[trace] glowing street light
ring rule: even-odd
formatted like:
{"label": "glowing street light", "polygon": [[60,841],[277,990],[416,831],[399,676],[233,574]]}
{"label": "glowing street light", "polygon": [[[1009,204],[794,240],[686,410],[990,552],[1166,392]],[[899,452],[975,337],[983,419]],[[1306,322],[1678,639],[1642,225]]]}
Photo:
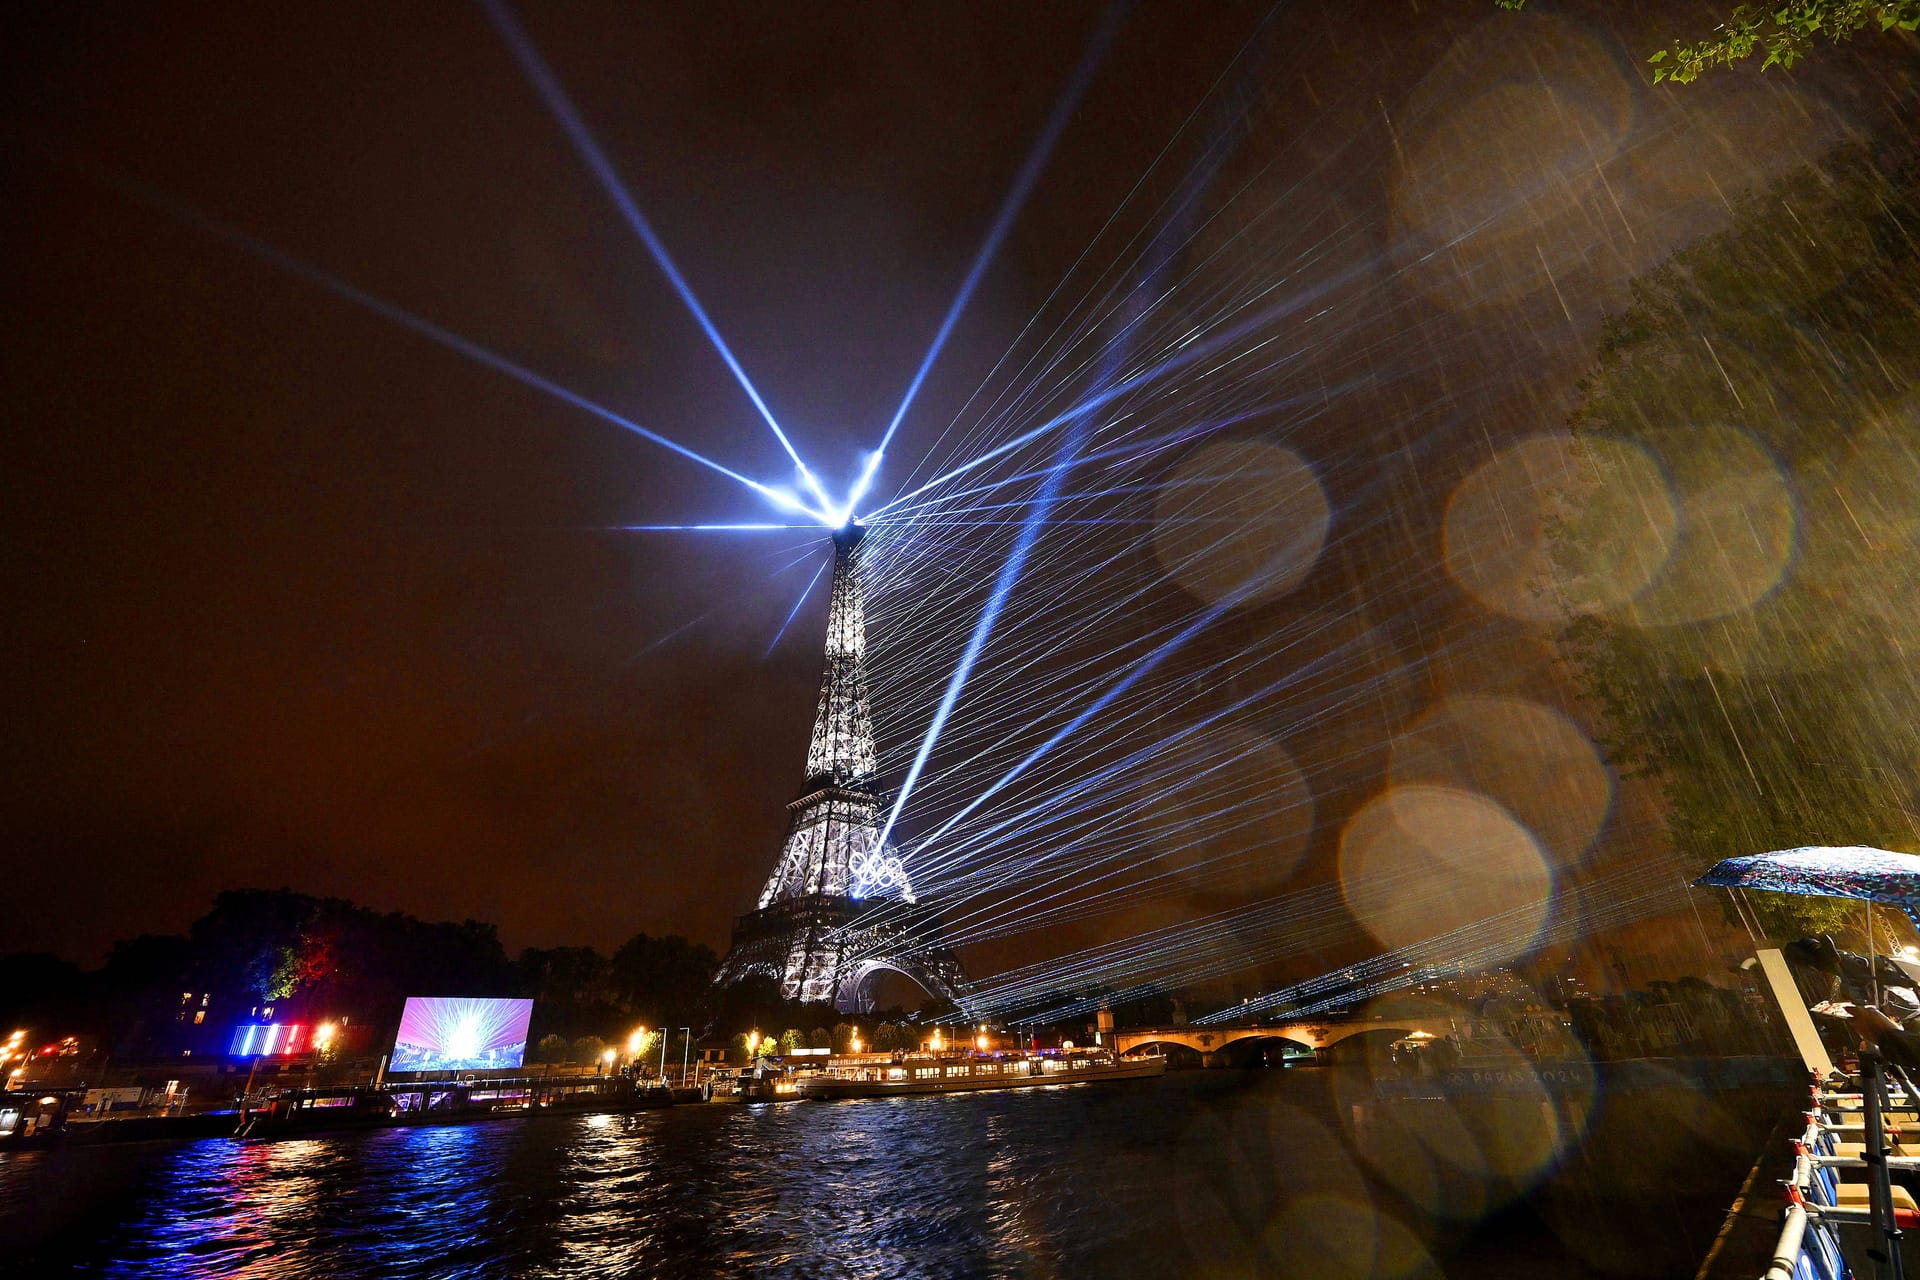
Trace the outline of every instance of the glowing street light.
{"label": "glowing street light", "polygon": [[328,1021],[320,1023],[315,1029],[312,1040],[316,1049],[323,1051],[331,1046],[337,1035],[338,1029],[337,1024]]}
{"label": "glowing street light", "polygon": [[930,1042],[931,1051],[937,1053],[942,1051],[944,1047],[944,1042],[938,1027],[936,1027],[933,1032],[932,1038]]}
{"label": "glowing street light", "polygon": [[646,1043],[648,1029],[643,1025],[635,1028],[629,1037],[627,1043],[627,1054],[630,1059],[638,1058]]}
{"label": "glowing street light", "polygon": [[761,1041],[760,1033],[756,1030],[749,1031],[746,1042],[747,1052],[750,1064],[756,1057],[756,1051]]}
{"label": "glowing street light", "polygon": [[979,1028],[975,1041],[977,1049],[983,1053],[987,1051],[990,1043],[986,1027],[983,1023]]}
{"label": "glowing street light", "polygon": [[614,1049],[608,1048],[601,1054],[601,1061],[603,1064],[603,1071],[610,1068],[616,1057],[616,1053]]}
{"label": "glowing street light", "polygon": [[862,1043],[857,1029],[855,1029],[850,1036],[850,1053],[857,1055],[862,1051]]}

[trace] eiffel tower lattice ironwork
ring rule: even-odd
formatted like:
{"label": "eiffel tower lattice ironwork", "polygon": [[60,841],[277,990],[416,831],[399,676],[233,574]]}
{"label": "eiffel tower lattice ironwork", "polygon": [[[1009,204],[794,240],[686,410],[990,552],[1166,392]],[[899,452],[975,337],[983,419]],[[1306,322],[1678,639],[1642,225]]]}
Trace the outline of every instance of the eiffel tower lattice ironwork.
{"label": "eiffel tower lattice ironwork", "polygon": [[[887,970],[902,974],[933,996],[959,1001],[968,983],[959,960],[943,942],[939,916],[918,902],[909,876],[898,854],[882,842],[887,798],[876,784],[876,750],[864,668],[866,642],[859,551],[864,529],[852,523],[834,533],[835,560],[824,672],[802,791],[788,806],[790,817],[784,847],[753,911],[736,921],[731,947],[714,980],[724,985],[758,973],[777,978],[787,999],[834,1002],[842,1012],[871,1009],[874,980]],[[877,899],[894,903],[884,914],[871,912]]]}

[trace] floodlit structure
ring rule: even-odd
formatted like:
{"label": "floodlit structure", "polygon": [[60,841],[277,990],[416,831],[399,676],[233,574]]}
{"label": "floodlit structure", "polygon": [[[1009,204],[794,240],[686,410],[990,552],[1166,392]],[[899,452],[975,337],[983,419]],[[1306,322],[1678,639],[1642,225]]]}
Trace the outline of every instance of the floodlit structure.
{"label": "floodlit structure", "polygon": [[852,521],[834,533],[835,559],[824,674],[801,793],[788,806],[791,815],[783,849],[753,911],[736,921],[731,948],[715,979],[724,985],[758,973],[778,978],[786,998],[833,1002],[843,1011],[871,1009],[875,980],[886,971],[904,975],[932,996],[958,1000],[967,986],[963,968],[942,940],[938,916],[917,903],[910,877],[898,854],[884,841],[886,798],[876,785],[876,749],[864,670],[866,639],[858,552],[865,529]]}

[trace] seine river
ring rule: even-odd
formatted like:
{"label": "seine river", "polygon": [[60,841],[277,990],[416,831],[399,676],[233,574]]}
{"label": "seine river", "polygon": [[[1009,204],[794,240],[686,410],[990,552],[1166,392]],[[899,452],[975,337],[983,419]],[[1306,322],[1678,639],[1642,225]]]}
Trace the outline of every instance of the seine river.
{"label": "seine river", "polygon": [[0,1274],[144,1277],[626,1277],[631,1276],[1008,1277],[1297,1275],[1319,1277],[1689,1275],[1705,1252],[1786,1094],[1778,1089],[1716,1095],[1676,1076],[1564,1105],[1526,1094],[1498,1103],[1404,1101],[1366,1107],[1321,1071],[1173,1073],[1161,1080],[1004,1093],[834,1103],[693,1106],[621,1117],[556,1117],[252,1143],[220,1140],[65,1148],[0,1156]]}

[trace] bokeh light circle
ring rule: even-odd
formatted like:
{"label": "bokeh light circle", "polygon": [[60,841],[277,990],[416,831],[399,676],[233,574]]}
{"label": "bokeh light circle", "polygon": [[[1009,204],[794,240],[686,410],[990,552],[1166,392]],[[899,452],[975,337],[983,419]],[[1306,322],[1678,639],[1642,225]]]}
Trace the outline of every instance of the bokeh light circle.
{"label": "bokeh light circle", "polygon": [[1707,620],[1750,608],[1771,593],[1783,579],[1793,557],[1799,514],[1792,490],[1770,451],[1746,432],[1734,427],[1704,425],[1663,433],[1656,444],[1679,497],[1682,532],[1659,578],[1621,611],[1621,616],[1641,626],[1670,626]]}
{"label": "bokeh light circle", "polygon": [[1438,785],[1488,796],[1519,820],[1560,867],[1571,867],[1584,858],[1609,815],[1614,793],[1613,776],[1589,737],[1563,714],[1539,703],[1506,696],[1459,696],[1443,700],[1417,718],[1393,741],[1388,777],[1395,786]]}
{"label": "bokeh light circle", "polygon": [[[1393,786],[1356,812],[1342,834],[1339,867],[1343,896],[1350,912],[1385,948],[1406,951],[1417,961],[1454,959],[1470,944],[1487,964],[1528,950],[1547,916],[1555,877],[1530,832],[1500,805],[1484,796],[1446,786]],[[1439,936],[1474,926],[1467,940]]]}
{"label": "bokeh light circle", "polygon": [[[1598,1100],[1598,1073],[1586,1050],[1564,1024],[1563,1016],[1527,985],[1509,976],[1507,990],[1431,997],[1405,992],[1369,1002],[1363,1015],[1389,1024],[1401,1020],[1457,1029],[1444,1049],[1431,1039],[1411,1054],[1395,1055],[1382,1037],[1369,1042],[1361,1062],[1350,1055],[1330,1072],[1337,1111],[1363,1164],[1429,1219],[1468,1221],[1522,1196],[1554,1172],[1585,1137]],[[1445,1072],[1462,1072],[1479,1079],[1478,1088],[1448,1088]],[[1429,1065],[1437,1053],[1455,1066]]]}
{"label": "bokeh light circle", "polygon": [[1233,728],[1191,736],[1149,760],[1148,777],[1137,787],[1131,823],[1138,836],[1133,842],[1147,854],[1139,864],[1144,875],[1163,877],[1168,891],[1192,893],[1222,892],[1241,900],[1273,893],[1291,876],[1307,852],[1314,826],[1315,804],[1307,779],[1292,757],[1274,741],[1249,730]]}
{"label": "bokeh light circle", "polygon": [[1267,1229],[1268,1250],[1281,1276],[1315,1280],[1413,1280],[1417,1277],[1442,1277],[1442,1272],[1419,1238],[1401,1222],[1368,1203],[1337,1196],[1319,1194],[1300,1197],[1288,1203]]}
{"label": "bokeh light circle", "polygon": [[1265,1226],[1282,1204],[1300,1196],[1330,1196],[1366,1205],[1369,1199],[1364,1178],[1345,1144],[1326,1124],[1307,1111],[1254,1094],[1208,1109],[1185,1130],[1174,1156],[1172,1193],[1185,1241],[1204,1275],[1261,1274],[1270,1248]]}
{"label": "bokeh light circle", "polygon": [[1331,518],[1330,505],[1311,467],[1293,451],[1253,439],[1206,444],[1190,452],[1164,481],[1154,508],[1153,550],[1165,572],[1186,591],[1209,604],[1248,604],[1277,597],[1296,587],[1312,569],[1323,548]]}
{"label": "bokeh light circle", "polygon": [[1664,566],[1679,534],[1680,518],[1658,461],[1629,442],[1603,437],[1577,439],[1567,434],[1544,434],[1509,446],[1469,475],[1453,492],[1445,516],[1442,550],[1452,578],[1489,609],[1526,621],[1551,621],[1624,604],[1649,587]]}

